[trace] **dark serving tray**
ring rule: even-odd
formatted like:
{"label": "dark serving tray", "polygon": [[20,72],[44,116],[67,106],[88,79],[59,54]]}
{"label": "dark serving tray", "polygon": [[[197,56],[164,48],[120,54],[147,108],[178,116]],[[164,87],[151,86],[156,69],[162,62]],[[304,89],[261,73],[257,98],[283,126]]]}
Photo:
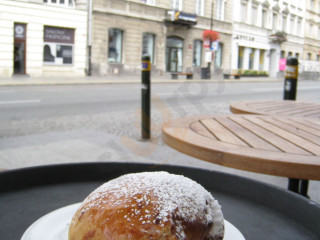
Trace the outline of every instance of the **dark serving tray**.
{"label": "dark serving tray", "polygon": [[11,240],[21,239],[23,233],[31,224],[44,215],[54,210],[70,204],[80,202],[91,192],[102,183],[126,173],[148,171],[165,171],[186,176],[198,182],[211,192],[221,205],[225,218],[240,230],[247,240],[279,239],[283,240],[304,239],[320,240],[320,205],[300,196],[282,189],[263,183],[232,175],[218,172],[178,166],[126,163],[81,163],[72,164],[45,166],[6,171],[0,173],[0,239]]}

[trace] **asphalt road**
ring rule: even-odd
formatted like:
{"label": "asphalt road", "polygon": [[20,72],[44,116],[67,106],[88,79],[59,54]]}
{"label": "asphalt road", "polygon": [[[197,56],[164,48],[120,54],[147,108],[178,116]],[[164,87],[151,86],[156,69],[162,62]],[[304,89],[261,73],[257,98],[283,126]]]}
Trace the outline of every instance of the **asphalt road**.
{"label": "asphalt road", "polygon": [[[190,166],[221,171],[239,175],[270,183],[286,189],[287,179],[283,178],[252,173],[226,168],[198,160],[179,153],[165,145],[161,139],[161,127],[163,123],[172,119],[194,114],[229,113],[229,104],[234,101],[245,100],[283,99],[283,82],[215,82],[191,83],[158,83],[152,84],[152,140],[148,142],[140,142],[141,132],[140,128],[141,120],[141,84],[133,84],[75,85],[59,86],[16,86],[0,87],[0,169],[11,169],[39,165],[72,162],[105,161],[118,161],[153,162],[158,163]],[[320,102],[320,82],[312,81],[301,81],[298,86],[297,101],[307,101]],[[309,190],[311,199],[320,203],[320,182],[311,180]]]}

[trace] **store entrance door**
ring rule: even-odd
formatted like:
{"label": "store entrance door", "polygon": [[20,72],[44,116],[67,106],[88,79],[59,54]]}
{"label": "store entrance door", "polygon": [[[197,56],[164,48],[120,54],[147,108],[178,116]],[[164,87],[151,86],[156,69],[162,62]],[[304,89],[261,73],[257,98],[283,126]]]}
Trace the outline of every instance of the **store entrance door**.
{"label": "store entrance door", "polygon": [[166,57],[166,70],[169,72],[182,72],[183,66],[183,40],[179,38],[175,37],[169,37],[167,38]]}
{"label": "store entrance door", "polygon": [[170,72],[178,72],[178,48],[169,48],[169,52],[168,57],[169,57],[168,62],[168,68]]}
{"label": "store entrance door", "polygon": [[13,55],[14,63],[14,74],[26,74],[26,24],[19,23],[15,23],[14,30],[14,57]]}

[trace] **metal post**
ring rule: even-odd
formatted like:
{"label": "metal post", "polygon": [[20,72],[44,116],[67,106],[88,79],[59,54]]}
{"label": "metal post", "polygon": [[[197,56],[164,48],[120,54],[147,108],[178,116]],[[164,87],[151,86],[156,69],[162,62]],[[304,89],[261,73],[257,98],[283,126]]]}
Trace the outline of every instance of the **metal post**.
{"label": "metal post", "polygon": [[[293,57],[289,57],[287,60],[285,75],[284,88],[284,100],[296,100],[297,87],[298,75],[298,59]],[[289,178],[288,189],[292,191],[300,194],[304,196],[307,196],[308,186],[308,180],[295,179]]]}
{"label": "metal post", "polygon": [[287,64],[285,73],[284,92],[284,99],[287,100],[296,100],[297,85],[298,73],[298,62],[297,58],[295,58],[291,57],[287,59]]}
{"label": "metal post", "polygon": [[88,47],[88,66],[87,75],[90,76],[92,75],[92,64],[91,60],[92,56],[92,18],[93,4],[93,0],[89,0],[87,3],[88,15],[88,37],[87,41]]}
{"label": "metal post", "polygon": [[141,126],[142,132],[142,139],[150,139],[151,132],[150,127],[151,123],[150,118],[150,94],[151,91],[150,86],[150,75],[151,67],[150,58],[147,54],[142,57],[142,93],[141,91],[142,97],[142,122]]}

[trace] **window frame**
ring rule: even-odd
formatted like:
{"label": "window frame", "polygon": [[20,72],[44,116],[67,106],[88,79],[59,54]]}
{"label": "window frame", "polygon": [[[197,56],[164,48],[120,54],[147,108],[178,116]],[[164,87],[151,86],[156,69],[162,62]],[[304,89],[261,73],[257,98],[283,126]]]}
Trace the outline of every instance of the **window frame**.
{"label": "window frame", "polygon": [[[116,63],[121,64],[123,60],[123,47],[124,35],[124,31],[122,29],[116,28],[109,28],[108,31],[108,60],[107,58],[108,63]],[[110,40],[112,36],[110,34],[111,31],[116,31],[120,33],[121,33],[120,48],[120,53],[118,54],[120,59],[117,59],[117,58],[113,61],[111,61],[110,55],[111,53],[110,48],[110,44],[111,44]],[[115,50],[118,50],[116,48],[118,47],[116,46],[115,46]],[[116,51],[116,55],[117,53],[117,51]]]}
{"label": "window frame", "polygon": [[[44,5],[45,4],[57,6],[70,7],[68,8],[72,7],[75,7],[75,0],[43,0]],[[64,3],[60,3],[63,1],[64,1]],[[52,2],[55,1],[57,2]]]}
{"label": "window frame", "polygon": [[144,37],[147,36],[152,36],[152,53],[150,57],[150,60],[151,64],[154,64],[155,56],[155,49],[156,39],[156,35],[154,33],[144,32],[143,31],[142,38],[142,57],[144,54],[143,52],[145,48],[144,47]]}
{"label": "window frame", "polygon": [[182,11],[183,0],[171,0],[171,9],[175,10]]}
{"label": "window frame", "polygon": [[[43,64],[45,65],[60,66],[70,66],[74,65],[75,50],[75,29],[71,28],[58,27],[54,26],[44,25],[43,29],[44,33],[43,42]],[[46,31],[60,30],[63,29],[69,31],[68,33],[64,35],[57,34],[52,36],[51,34],[55,34],[51,32],[50,31],[48,36],[46,35]],[[63,47],[69,48],[70,46],[71,50],[71,53],[70,57],[58,56],[58,54],[62,54],[61,55],[65,54],[65,51],[70,51],[70,50],[65,49],[63,51]],[[71,58],[71,63],[64,63],[65,59],[68,59],[66,58]],[[60,39],[62,35],[62,39],[54,41],[56,40],[54,39],[59,39],[59,35],[60,35]]]}
{"label": "window frame", "polygon": [[[193,42],[193,66],[196,67],[201,67],[202,63],[203,51],[203,41],[199,39],[195,39]],[[198,56],[198,52],[197,49],[199,49],[195,47],[197,47],[198,44],[200,47],[200,53]],[[196,61],[195,60],[196,58],[194,57],[199,57],[198,59],[200,60]]]}
{"label": "window frame", "polygon": [[204,16],[204,0],[196,0],[196,14],[199,16]]}

